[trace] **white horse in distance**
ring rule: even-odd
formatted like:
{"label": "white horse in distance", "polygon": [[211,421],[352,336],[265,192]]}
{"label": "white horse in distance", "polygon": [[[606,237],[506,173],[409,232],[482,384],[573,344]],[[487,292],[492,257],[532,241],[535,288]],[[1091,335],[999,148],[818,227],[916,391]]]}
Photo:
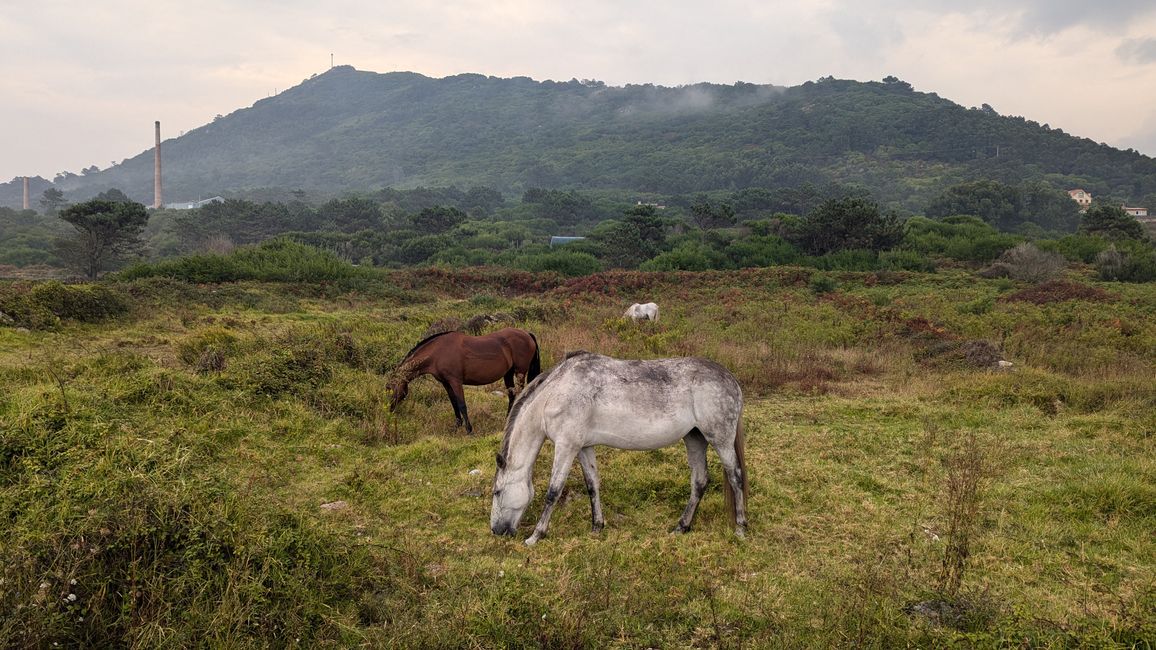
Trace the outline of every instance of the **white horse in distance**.
{"label": "white horse in distance", "polygon": [[629,318],[636,322],[642,320],[658,321],[659,311],[657,304],[651,302],[643,304],[635,303],[628,308],[622,317]]}

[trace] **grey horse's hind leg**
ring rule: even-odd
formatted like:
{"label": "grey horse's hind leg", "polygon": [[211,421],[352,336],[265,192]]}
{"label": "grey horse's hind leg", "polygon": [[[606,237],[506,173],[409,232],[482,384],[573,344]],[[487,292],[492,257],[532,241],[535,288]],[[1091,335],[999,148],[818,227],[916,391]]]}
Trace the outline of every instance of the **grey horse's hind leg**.
{"label": "grey horse's hind leg", "polygon": [[733,443],[726,445],[717,445],[716,449],[723,467],[725,477],[733,490],[734,498],[734,512],[736,527],[735,534],[740,537],[745,537],[747,523],[745,497],[742,486],[744,481],[743,473],[745,469],[738,466],[738,458]]}
{"label": "grey horse's hind leg", "polygon": [[582,469],[591,504],[592,522],[592,532],[599,532],[604,528],[605,522],[599,497],[600,481],[596,464],[595,452],[593,447],[585,447],[579,452],[578,456]]}
{"label": "grey horse's hind leg", "polygon": [[555,442],[555,448],[554,463],[542,514],[531,536],[525,540],[525,545],[533,545],[546,535],[551,515],[557,501],[561,494],[573,463],[580,450],[576,447]]}
{"label": "grey horse's hind leg", "polygon": [[696,428],[683,438],[687,451],[690,470],[690,497],[687,505],[679,521],[671,532],[676,533],[684,533],[690,529],[696,510],[708,484],[707,459],[707,441],[701,432]]}

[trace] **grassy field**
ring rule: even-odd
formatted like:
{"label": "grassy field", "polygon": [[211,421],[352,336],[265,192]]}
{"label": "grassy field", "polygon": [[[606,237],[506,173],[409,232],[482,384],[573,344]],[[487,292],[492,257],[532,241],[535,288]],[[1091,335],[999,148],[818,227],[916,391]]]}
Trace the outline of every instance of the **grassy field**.
{"label": "grassy field", "polygon": [[[1065,281],[1036,287],[962,272],[818,275],[809,269],[777,268],[735,272],[602,274],[565,282],[497,271],[408,271],[355,285],[248,283],[194,285],[152,278],[90,287],[8,284],[0,288],[0,306],[20,304],[35,327],[21,326],[20,315],[0,328],[0,646],[427,647],[1152,647],[1156,640],[1156,285],[1104,284],[1074,272]],[[648,452],[599,451],[607,527],[591,535],[588,503],[577,468],[542,544],[523,546],[539,512],[551,455],[547,444],[535,475],[538,494],[515,540],[489,533],[490,487],[507,401],[491,387],[466,388],[475,436],[454,429],[452,409],[435,381],[417,380],[398,414],[385,410],[387,374],[432,323],[495,314],[537,334],[547,368],[576,348],[636,359],[699,354],[729,366],[743,385],[751,493],[748,539],[735,539],[724,508],[718,459],[710,455],[711,484],[690,534],[669,535],[690,491],[683,448]],[[88,304],[65,293],[106,291],[124,304],[120,315],[60,320],[19,300],[38,290],[45,305]],[[618,318],[630,302],[659,302],[663,320],[635,325]],[[989,368],[997,353],[1014,364],[1009,371]]]}

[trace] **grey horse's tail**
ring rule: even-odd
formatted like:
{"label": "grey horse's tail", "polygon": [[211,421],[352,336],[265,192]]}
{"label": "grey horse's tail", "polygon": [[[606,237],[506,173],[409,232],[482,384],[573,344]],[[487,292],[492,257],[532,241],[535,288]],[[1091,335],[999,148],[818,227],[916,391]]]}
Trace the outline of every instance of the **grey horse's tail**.
{"label": "grey horse's tail", "polygon": [[[748,474],[745,468],[745,439],[742,421],[740,417],[737,427],[734,443],[736,458],[736,466],[741,476],[744,505],[748,508],[749,483]],[[735,493],[730,481],[724,479],[724,493],[726,509],[730,514],[732,525],[737,525],[737,513],[735,499]]]}
{"label": "grey horse's tail", "polygon": [[540,352],[540,347],[536,338],[533,333],[528,332],[534,343],[535,348],[533,357],[530,364],[527,374],[526,379],[527,384],[539,375],[541,371]]}

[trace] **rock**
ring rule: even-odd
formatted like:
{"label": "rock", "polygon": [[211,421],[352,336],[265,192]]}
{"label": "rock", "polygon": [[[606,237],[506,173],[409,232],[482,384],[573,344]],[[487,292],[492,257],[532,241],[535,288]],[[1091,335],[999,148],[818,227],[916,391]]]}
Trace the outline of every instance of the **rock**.
{"label": "rock", "polygon": [[321,510],[334,511],[343,510],[349,507],[349,505],[346,501],[342,500],[332,502],[324,503],[319,506]]}
{"label": "rock", "polygon": [[474,469],[469,470],[468,474],[472,476],[476,475],[480,475],[481,471],[481,470],[476,468]]}

